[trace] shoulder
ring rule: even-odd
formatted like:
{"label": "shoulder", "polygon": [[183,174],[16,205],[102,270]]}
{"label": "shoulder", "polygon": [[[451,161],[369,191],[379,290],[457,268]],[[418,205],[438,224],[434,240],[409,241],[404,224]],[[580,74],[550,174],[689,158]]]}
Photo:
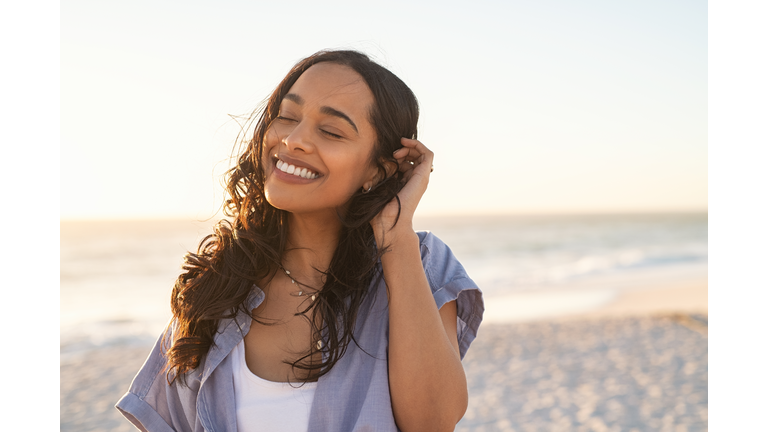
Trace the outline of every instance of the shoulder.
{"label": "shoulder", "polygon": [[416,231],[417,236],[419,237],[422,261],[423,262],[434,254],[442,255],[449,253],[452,255],[450,248],[440,239],[430,231]]}
{"label": "shoulder", "polygon": [[475,338],[483,316],[484,304],[481,291],[475,282],[470,278],[465,269],[454,254],[448,245],[431,232],[427,231],[418,231],[423,266],[438,309],[449,302],[456,301],[457,309],[457,331],[461,358],[465,355],[471,343]]}
{"label": "shoulder", "polygon": [[446,247],[445,243],[430,231],[426,230],[419,231],[415,231],[420,240],[420,244],[427,247],[431,245],[442,245]]}
{"label": "shoulder", "polygon": [[475,285],[469,278],[464,268],[454,254],[450,247],[434,234],[429,231],[416,231],[420,241],[420,246],[422,263],[431,285],[438,288],[448,282],[458,279],[467,279],[470,285]]}

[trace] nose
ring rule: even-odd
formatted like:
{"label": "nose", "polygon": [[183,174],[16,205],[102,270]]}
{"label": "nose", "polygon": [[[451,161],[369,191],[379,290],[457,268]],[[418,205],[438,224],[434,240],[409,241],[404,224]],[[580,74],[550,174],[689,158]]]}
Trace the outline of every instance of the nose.
{"label": "nose", "polygon": [[298,151],[306,153],[312,153],[314,150],[314,146],[311,135],[311,128],[305,120],[297,124],[288,134],[283,137],[282,142],[291,151]]}

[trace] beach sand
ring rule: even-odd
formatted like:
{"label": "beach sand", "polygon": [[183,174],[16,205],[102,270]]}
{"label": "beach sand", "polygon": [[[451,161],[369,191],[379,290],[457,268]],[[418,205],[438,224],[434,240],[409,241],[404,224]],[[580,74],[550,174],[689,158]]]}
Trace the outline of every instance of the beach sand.
{"label": "beach sand", "polygon": [[486,326],[464,360],[470,394],[469,408],[456,430],[463,431],[707,431],[708,397],[707,315],[674,314],[651,317],[625,317],[548,321]]}
{"label": "beach sand", "polygon": [[[708,398],[707,288],[706,277],[642,289],[626,290],[597,306],[583,310],[529,317],[526,321],[484,323],[463,362],[467,375],[470,397],[468,409],[456,431],[707,431]],[[125,391],[150,350],[150,345],[106,348],[66,358],[61,364],[61,431],[125,431],[136,430],[112,407]]]}
{"label": "beach sand", "polygon": [[150,352],[151,346],[118,346],[95,350],[68,357],[60,365],[60,431],[137,431],[113,406],[127,390],[133,378]]}

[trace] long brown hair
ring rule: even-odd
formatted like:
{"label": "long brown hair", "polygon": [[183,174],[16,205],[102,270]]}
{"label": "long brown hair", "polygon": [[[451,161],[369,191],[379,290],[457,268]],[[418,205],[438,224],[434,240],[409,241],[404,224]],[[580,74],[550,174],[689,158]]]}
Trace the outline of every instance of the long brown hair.
{"label": "long brown hair", "polygon": [[[313,380],[328,372],[344,354],[354,336],[353,332],[358,311],[377,272],[377,262],[386,245],[376,245],[370,222],[386,204],[396,197],[403,184],[402,172],[387,175],[386,164],[396,162],[391,154],[401,146],[400,137],[416,138],[419,109],[415,95],[397,76],[359,52],[341,50],[319,52],[297,63],[272,93],[262,110],[254,112],[250,119],[255,122],[254,133],[234,166],[226,175],[225,215],[232,219],[219,221],[212,234],[202,240],[196,253],[187,253],[182,274],[178,277],[172,293],[171,306],[175,319],[174,332],[166,332],[168,382],[172,383],[178,376],[185,383],[185,374],[197,367],[212,345],[219,320],[234,318],[241,309],[250,315],[244,303],[257,281],[269,280],[280,267],[289,229],[287,213],[267,203],[264,188],[265,176],[262,164],[263,142],[266,133],[278,113],[281,101],[300,76],[315,63],[329,62],[353,68],[365,81],[375,98],[368,117],[377,136],[372,156],[383,180],[368,193],[357,192],[352,197],[344,214],[339,214],[342,225],[339,242],[325,275],[325,282],[315,301],[310,322],[315,340],[321,340],[324,333],[328,342],[320,347],[314,345],[297,361],[290,363],[295,368],[307,370]],[[324,360],[318,363],[309,361],[317,351],[322,351]]]}

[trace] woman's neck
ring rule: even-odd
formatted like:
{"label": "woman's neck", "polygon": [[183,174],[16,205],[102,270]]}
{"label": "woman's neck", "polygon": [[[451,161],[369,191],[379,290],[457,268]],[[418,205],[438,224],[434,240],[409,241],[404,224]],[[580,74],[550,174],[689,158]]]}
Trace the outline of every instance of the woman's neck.
{"label": "woman's neck", "polygon": [[291,213],[289,217],[289,228],[287,249],[283,257],[282,265],[298,279],[303,279],[309,281],[319,282],[321,275],[313,269],[325,271],[329,268],[332,257],[337,247],[340,233],[342,226],[338,216],[334,213],[320,216],[316,214],[310,215],[299,215]]}

